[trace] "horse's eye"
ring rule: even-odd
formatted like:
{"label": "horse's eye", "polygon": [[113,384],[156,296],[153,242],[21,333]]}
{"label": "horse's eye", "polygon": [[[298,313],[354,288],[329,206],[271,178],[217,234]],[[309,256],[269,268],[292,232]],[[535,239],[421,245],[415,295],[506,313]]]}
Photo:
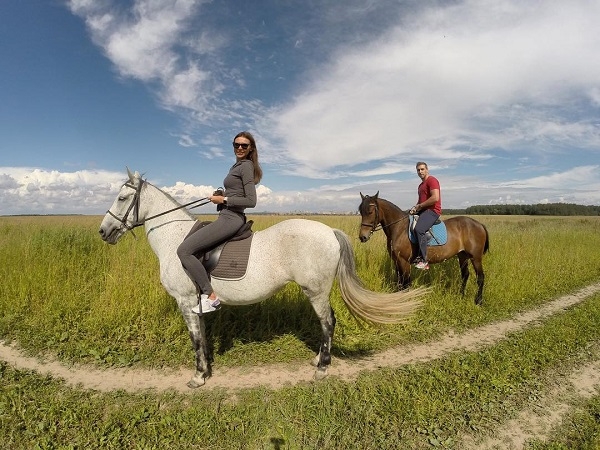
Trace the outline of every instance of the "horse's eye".
{"label": "horse's eye", "polygon": [[125,201],[127,197],[125,196],[120,196],[119,195],[118,200],[122,202],[123,201]]}

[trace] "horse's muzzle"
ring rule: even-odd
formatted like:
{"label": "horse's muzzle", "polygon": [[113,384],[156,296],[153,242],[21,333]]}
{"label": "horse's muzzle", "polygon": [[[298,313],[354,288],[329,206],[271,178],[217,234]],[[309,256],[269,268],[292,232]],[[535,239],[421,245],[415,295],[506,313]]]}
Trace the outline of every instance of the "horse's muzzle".
{"label": "horse's muzzle", "polygon": [[109,228],[101,226],[99,230],[100,237],[106,242],[113,245],[116,244],[123,233],[121,228]]}

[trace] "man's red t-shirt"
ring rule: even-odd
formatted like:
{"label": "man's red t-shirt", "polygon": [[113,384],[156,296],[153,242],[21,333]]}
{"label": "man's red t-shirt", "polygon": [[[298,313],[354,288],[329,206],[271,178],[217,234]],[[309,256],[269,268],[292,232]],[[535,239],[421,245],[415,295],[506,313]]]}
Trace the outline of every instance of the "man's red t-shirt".
{"label": "man's red t-shirt", "polygon": [[439,181],[431,175],[419,185],[418,190],[418,203],[420,204],[426,201],[431,195],[431,190],[437,189],[439,193],[439,198],[437,202],[432,206],[427,207],[426,209],[431,209],[439,215],[441,215],[442,211],[441,202],[441,191]]}

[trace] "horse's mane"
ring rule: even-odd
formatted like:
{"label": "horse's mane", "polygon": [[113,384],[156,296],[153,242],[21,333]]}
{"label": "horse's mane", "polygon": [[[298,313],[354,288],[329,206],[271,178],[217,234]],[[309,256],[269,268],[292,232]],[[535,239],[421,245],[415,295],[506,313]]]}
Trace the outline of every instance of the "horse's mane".
{"label": "horse's mane", "polygon": [[392,202],[382,198],[379,198],[378,200],[383,203],[384,203],[389,206],[389,208],[401,215],[408,215],[408,213],[403,210],[393,203]]}
{"label": "horse's mane", "polygon": [[383,203],[388,208],[401,215],[407,215],[408,213],[403,210],[393,203],[385,199],[381,198],[379,198],[377,194],[372,196],[365,195],[359,207],[359,213],[362,215],[368,214],[368,207],[372,198],[374,198],[378,202]]}
{"label": "horse's mane", "polygon": [[[160,192],[169,200],[177,206],[181,206],[182,204],[171,196],[170,194],[166,192],[154,185],[150,183],[146,180],[143,180],[140,176],[140,181],[144,183],[145,186],[143,188],[150,186],[156,189]],[[186,208],[181,207],[181,211],[186,213],[190,218],[196,220],[197,218]]]}

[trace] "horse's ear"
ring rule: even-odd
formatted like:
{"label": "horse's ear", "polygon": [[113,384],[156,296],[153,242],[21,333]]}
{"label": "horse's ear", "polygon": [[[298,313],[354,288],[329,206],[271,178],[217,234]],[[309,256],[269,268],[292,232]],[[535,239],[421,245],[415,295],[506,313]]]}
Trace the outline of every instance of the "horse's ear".
{"label": "horse's ear", "polygon": [[360,193],[361,199],[364,200],[365,198],[365,197],[362,193],[361,191]]}
{"label": "horse's ear", "polygon": [[377,192],[373,197],[373,198],[377,199],[379,194],[379,191],[377,191]]}
{"label": "horse's ear", "polygon": [[133,182],[134,178],[134,174],[132,174],[130,170],[126,165],[127,173],[128,177],[130,182]]}

